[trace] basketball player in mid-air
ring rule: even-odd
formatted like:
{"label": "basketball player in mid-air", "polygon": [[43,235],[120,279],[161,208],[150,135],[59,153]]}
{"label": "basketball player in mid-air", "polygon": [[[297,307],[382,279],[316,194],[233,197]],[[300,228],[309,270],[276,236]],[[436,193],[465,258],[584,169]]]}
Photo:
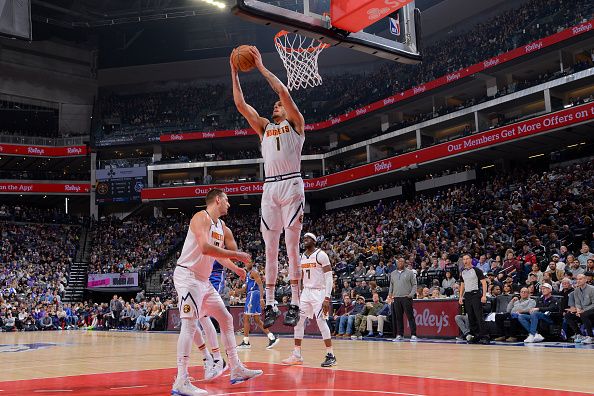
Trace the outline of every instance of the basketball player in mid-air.
{"label": "basketball player in mid-air", "polygon": [[301,313],[299,321],[294,330],[294,341],[295,345],[293,353],[281,363],[289,365],[303,365],[303,358],[301,352],[301,347],[307,318],[316,320],[319,329],[326,347],[326,355],[321,367],[330,367],[336,365],[336,359],[333,352],[331,334],[327,321],[331,305],[330,305],[333,282],[333,274],[331,264],[328,255],[321,249],[316,247],[317,237],[309,232],[304,235],[303,240],[305,250],[301,257],[301,264],[303,288],[301,299]]}
{"label": "basketball player in mid-air", "polygon": [[231,67],[234,101],[238,110],[246,119],[259,136],[261,143],[261,150],[264,161],[265,178],[261,206],[261,229],[265,245],[266,264],[265,269],[266,288],[265,293],[264,328],[270,327],[281,313],[275,305],[275,287],[278,275],[278,257],[280,236],[284,229],[286,247],[289,264],[289,276],[291,287],[291,302],[284,321],[284,325],[295,326],[299,318],[299,283],[300,279],[299,256],[299,245],[305,199],[304,192],[304,183],[301,177],[301,153],[305,138],[305,123],[302,115],[293,100],[286,86],[263,65],[261,55],[255,47],[250,47],[250,53],[253,57],[255,66],[265,78],[280,98],[273,106],[272,121],[260,116],[256,110],[245,101],[238,77],[238,72],[231,59]]}
{"label": "basketball player in mid-air", "polygon": [[279,338],[274,335],[271,331],[264,327],[260,317],[262,305],[264,305],[263,290],[262,281],[259,273],[252,263],[247,263],[245,269],[247,274],[245,286],[246,298],[245,306],[243,315],[244,333],[244,337],[242,343],[236,348],[243,349],[250,349],[251,345],[249,340],[250,318],[253,318],[256,324],[267,336],[269,341],[268,344],[267,349],[271,349],[279,342]]}
{"label": "basketball player in mid-air", "polygon": [[[252,260],[248,253],[225,249],[225,241],[232,243],[230,239],[231,233],[220,217],[226,215],[230,205],[227,196],[221,189],[211,189],[206,196],[206,209],[195,214],[191,220],[186,239],[173,276],[174,284],[178,296],[181,322],[181,327],[177,345],[177,361],[178,373],[171,392],[174,395],[191,396],[207,393],[190,382],[188,371],[189,361],[196,330],[196,319],[206,316],[213,316],[220,325],[221,333],[231,369],[231,384],[241,383],[262,374],[262,370],[250,370],[243,366],[239,359],[236,351],[232,317],[226,308],[220,296],[209,281],[215,257],[224,266],[235,272],[241,279],[245,279],[245,271],[234,264],[231,259],[247,263]],[[221,361],[218,370],[222,374],[223,366]]]}

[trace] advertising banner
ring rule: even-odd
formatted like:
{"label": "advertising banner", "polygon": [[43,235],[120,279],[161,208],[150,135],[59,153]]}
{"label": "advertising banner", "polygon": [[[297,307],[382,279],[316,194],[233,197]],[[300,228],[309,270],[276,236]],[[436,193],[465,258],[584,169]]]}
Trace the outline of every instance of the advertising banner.
{"label": "advertising banner", "polygon": [[[460,308],[457,299],[451,299],[447,300],[414,300],[413,307],[417,329],[417,335],[421,337],[456,337],[459,333],[458,328],[455,322],[455,317],[459,312]],[[278,306],[282,314],[270,329],[274,334],[293,334],[293,327],[283,325],[283,321],[287,310],[287,306]],[[180,322],[178,308],[168,310],[168,323],[167,330],[172,331],[179,331]],[[234,323],[234,329],[237,330],[243,328],[243,306],[232,306],[230,310]],[[308,319],[306,323],[305,334],[310,335],[318,335],[319,331],[316,321]],[[261,331],[252,320],[250,328],[250,333],[261,334]],[[405,335],[410,335],[410,330],[406,319]]]}
{"label": "advertising banner", "polygon": [[0,144],[0,155],[36,156],[41,157],[65,157],[84,156],[89,153],[87,146],[69,146],[65,147],[47,146],[24,145],[6,144]]}
{"label": "advertising banner", "polygon": [[12,182],[0,182],[0,194],[10,193],[19,194],[27,193],[44,194],[90,194],[90,184],[72,183],[65,184],[59,183],[34,183]]}
{"label": "advertising banner", "polygon": [[[580,123],[594,119],[594,103],[590,103],[574,107],[528,120],[476,134],[371,163],[318,178],[304,180],[305,191],[312,191],[326,188],[384,173],[390,172],[410,166],[448,157],[475,150],[532,136],[537,134]],[[234,184],[182,187],[170,187],[143,189],[141,194],[142,200],[151,200],[202,197],[212,188],[221,188],[229,195],[254,194],[261,194],[263,190],[263,183],[236,183]]]}
{"label": "advertising banner", "polygon": [[119,287],[117,288],[126,287],[138,287],[138,273],[126,273],[122,274],[118,273],[105,273],[103,274],[88,274],[87,288],[106,288]]}

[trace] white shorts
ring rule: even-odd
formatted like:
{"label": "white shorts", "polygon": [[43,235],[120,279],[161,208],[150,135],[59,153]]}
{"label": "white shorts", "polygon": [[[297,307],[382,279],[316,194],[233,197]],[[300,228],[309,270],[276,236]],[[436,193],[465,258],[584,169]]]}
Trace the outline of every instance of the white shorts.
{"label": "white shorts", "polygon": [[304,183],[301,177],[275,182],[264,183],[263,192],[261,203],[262,216],[261,221],[261,230],[272,230],[277,231],[291,227],[302,227],[304,204],[305,206]]}
{"label": "white shorts", "polygon": [[203,305],[205,298],[211,294],[220,296],[208,280],[199,280],[195,278],[194,271],[179,266],[175,268],[173,276],[174,285],[178,296],[178,305],[180,318],[193,318],[197,319],[203,316],[207,316],[207,310]]}
{"label": "white shorts", "polygon": [[301,314],[311,319],[323,317],[323,311],[322,307],[325,297],[325,289],[320,289],[304,288],[301,295],[299,309],[300,307]]}

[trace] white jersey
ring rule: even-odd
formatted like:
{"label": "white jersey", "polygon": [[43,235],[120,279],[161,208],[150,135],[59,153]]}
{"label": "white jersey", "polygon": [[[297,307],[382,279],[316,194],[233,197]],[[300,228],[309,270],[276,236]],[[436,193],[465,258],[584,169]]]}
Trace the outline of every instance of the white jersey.
{"label": "white jersey", "polygon": [[264,163],[265,177],[271,177],[301,172],[301,154],[305,138],[303,134],[298,134],[286,119],[279,124],[269,123],[266,127],[262,137],[261,148]]}
{"label": "white jersey", "polygon": [[304,288],[319,289],[325,289],[326,285],[324,275],[323,266],[330,266],[330,261],[328,255],[321,249],[317,248],[312,254],[308,256],[302,252],[301,259],[302,280]]}
{"label": "white jersey", "polygon": [[[208,281],[213,268],[215,258],[202,253],[198,245],[198,241],[191,228],[189,228],[179,259],[177,261],[177,265],[190,269],[194,274],[196,279]],[[219,218],[216,224],[209,215],[211,224],[208,243],[224,249],[224,222]]]}

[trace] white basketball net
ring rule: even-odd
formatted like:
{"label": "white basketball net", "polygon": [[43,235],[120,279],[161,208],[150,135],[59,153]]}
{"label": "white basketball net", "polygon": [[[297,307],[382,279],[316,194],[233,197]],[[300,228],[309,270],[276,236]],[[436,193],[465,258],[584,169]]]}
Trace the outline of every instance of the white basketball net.
{"label": "white basketball net", "polygon": [[289,90],[312,87],[317,86],[322,84],[322,78],[319,74],[318,69],[318,57],[321,52],[331,45],[322,43],[317,40],[309,38],[285,31],[281,31],[275,37],[275,46],[280,56],[287,71],[288,81],[287,86]]}

